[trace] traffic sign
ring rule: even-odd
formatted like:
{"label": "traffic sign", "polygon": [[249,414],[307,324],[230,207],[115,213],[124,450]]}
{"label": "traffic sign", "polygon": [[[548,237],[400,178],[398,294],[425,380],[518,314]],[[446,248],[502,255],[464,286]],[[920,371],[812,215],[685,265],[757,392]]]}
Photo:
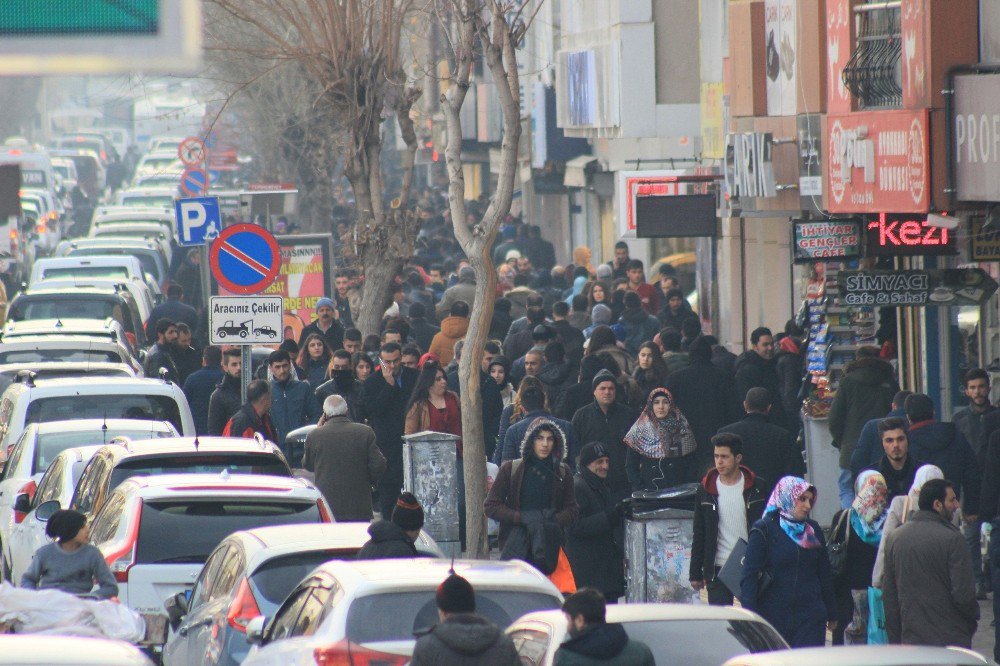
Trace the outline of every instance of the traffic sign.
{"label": "traffic sign", "polygon": [[178,158],[188,167],[199,166],[205,161],[206,151],[205,144],[198,137],[188,137],[181,142],[178,147]]}
{"label": "traffic sign", "polygon": [[224,229],[212,244],[209,253],[209,262],[212,273],[220,285],[228,291],[239,294],[257,294],[273,283],[280,269],[281,259],[279,247],[273,235],[261,226],[250,224],[237,224]]}
{"label": "traffic sign", "polygon": [[175,209],[177,226],[175,232],[175,236],[180,246],[198,246],[217,237],[222,225],[219,202],[217,197],[202,197],[198,198],[181,199],[175,202]]}
{"label": "traffic sign", "polygon": [[208,173],[205,169],[198,167],[189,167],[181,174],[180,185],[181,190],[186,196],[193,197],[205,194],[208,190],[210,182]]}
{"label": "traffic sign", "polygon": [[283,298],[279,296],[212,296],[210,300],[209,328],[210,332],[210,341],[212,345],[227,344],[249,345],[254,344],[271,344],[279,342],[282,336]]}

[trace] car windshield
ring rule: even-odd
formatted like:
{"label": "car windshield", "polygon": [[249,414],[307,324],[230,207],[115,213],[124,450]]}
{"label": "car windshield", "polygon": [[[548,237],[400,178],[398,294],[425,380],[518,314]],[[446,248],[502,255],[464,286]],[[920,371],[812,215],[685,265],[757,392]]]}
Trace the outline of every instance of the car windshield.
{"label": "car windshield", "polygon": [[179,433],[183,431],[179,406],[172,397],[165,395],[152,395],[113,393],[107,394],[69,395],[40,398],[32,401],[28,406],[25,423],[40,423],[60,420],[118,418],[144,420],[169,421]]}
{"label": "car windshield", "polygon": [[287,464],[280,458],[275,455],[266,453],[220,453],[214,452],[201,454],[172,452],[159,455],[148,455],[124,460],[116,466],[111,475],[110,488],[115,488],[128,478],[139,476],[151,476],[163,474],[192,473],[217,475],[225,470],[232,474],[250,474],[289,477],[291,472]]}
{"label": "car windshield", "polygon": [[128,269],[123,266],[77,266],[71,267],[42,269],[42,280],[58,279],[93,278],[128,279],[129,275]]}
{"label": "car windshield", "polygon": [[[622,624],[631,639],[643,642],[652,650],[656,664],[683,664],[691,666],[716,666],[737,655],[786,649],[786,645],[777,632],[765,623],[745,620],[701,620],[655,621],[631,622]],[[705,640],[692,641],[691,636],[702,636]]]}
{"label": "car windshield", "polygon": [[77,249],[70,252],[68,256],[107,255],[125,255],[134,256],[139,260],[144,272],[151,274],[159,281],[160,277],[159,265],[153,255],[149,253],[141,252],[128,248],[99,247],[95,248]]}
{"label": "car windshield", "polygon": [[[360,643],[391,641],[413,641],[415,633],[429,628],[439,621],[434,588],[423,591],[374,594],[358,598],[351,604],[347,619],[346,636],[351,642]],[[476,613],[486,618],[503,630],[520,616],[535,611],[559,608],[559,601],[550,594],[535,592],[502,591],[476,588]]]}
{"label": "car windshield", "polygon": [[[123,377],[135,377],[133,373],[122,367],[90,367],[86,366],[71,368],[62,367],[50,368],[43,364],[34,370],[35,379],[44,378],[83,377],[81,376],[102,377],[118,376]],[[13,383],[19,370],[0,371],[0,393]]]}
{"label": "car windshield", "polygon": [[92,349],[61,349],[29,349],[5,351],[0,351],[0,364],[46,363],[59,362],[126,363],[127,361],[118,353],[111,351]]}
{"label": "car windshield", "polygon": [[344,549],[342,550],[321,550],[300,552],[271,559],[259,567],[251,576],[251,581],[256,590],[260,610],[263,615],[271,617],[292,589],[314,569],[325,562],[332,560],[353,560],[358,549]]}
{"label": "car windshield", "polygon": [[250,498],[237,500],[204,498],[166,501],[147,501],[143,502],[136,548],[136,563],[203,563],[220,541],[233,532],[267,526],[321,522],[316,502],[300,501],[283,501]]}
{"label": "car windshield", "polygon": [[70,432],[56,432],[37,435],[35,450],[35,455],[32,467],[32,474],[44,471],[52,460],[63,450],[76,447],[106,444],[114,437],[123,436],[133,439],[145,439],[169,437],[177,436],[173,432],[157,431],[148,426],[143,428],[135,427],[122,428],[108,427],[106,431],[98,430],[89,431],[85,430],[77,430]]}

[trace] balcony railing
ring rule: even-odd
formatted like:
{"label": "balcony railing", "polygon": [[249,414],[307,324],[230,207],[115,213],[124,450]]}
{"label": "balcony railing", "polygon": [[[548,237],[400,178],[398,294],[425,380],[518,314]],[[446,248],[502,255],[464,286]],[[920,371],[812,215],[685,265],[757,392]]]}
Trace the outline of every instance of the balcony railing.
{"label": "balcony railing", "polygon": [[900,0],[885,2],[870,2],[854,7],[854,17],[857,37],[854,50],[842,74],[844,84],[854,96],[860,109],[900,107],[902,103],[901,70],[901,58],[903,47],[900,20]]}

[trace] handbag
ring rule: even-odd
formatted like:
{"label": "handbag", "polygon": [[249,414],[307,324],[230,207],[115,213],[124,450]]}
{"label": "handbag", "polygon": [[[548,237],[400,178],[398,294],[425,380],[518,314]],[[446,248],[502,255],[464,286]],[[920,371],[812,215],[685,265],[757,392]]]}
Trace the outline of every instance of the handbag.
{"label": "handbag", "polygon": [[[759,602],[773,582],[773,574],[768,568],[762,568],[758,575],[758,583],[757,602]],[[769,536],[766,529],[752,528],[751,532],[755,530],[761,533],[764,538],[766,551],[765,554],[765,562],[769,561]],[[745,547],[744,552],[745,555]]]}
{"label": "handbag", "polygon": [[868,596],[869,616],[867,628],[868,640],[868,645],[883,645],[888,644],[882,590],[874,587],[868,587]]}
{"label": "handbag", "polygon": [[852,529],[849,523],[846,527],[845,534],[843,541],[837,541],[837,536],[844,526],[845,520],[851,511],[848,509],[842,511],[841,515],[832,531],[826,547],[832,575],[835,579],[843,576],[845,572],[846,564],[847,547]]}

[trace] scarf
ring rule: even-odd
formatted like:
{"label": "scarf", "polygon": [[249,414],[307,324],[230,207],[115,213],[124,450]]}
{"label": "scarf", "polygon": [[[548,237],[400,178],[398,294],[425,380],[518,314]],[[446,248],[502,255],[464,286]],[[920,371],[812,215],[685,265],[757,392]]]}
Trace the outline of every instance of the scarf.
{"label": "scarf", "polygon": [[887,515],[887,504],[888,490],[884,477],[876,471],[868,470],[859,475],[856,484],[856,497],[851,507],[850,521],[855,532],[869,545],[877,547],[881,539],[883,526]]}
{"label": "scarf", "polygon": [[915,474],[913,482],[909,490],[904,503],[904,521],[909,511],[916,511],[918,506],[919,493],[925,483],[930,480],[935,479],[945,479],[941,469],[934,465],[926,464],[918,468]]}
{"label": "scarf", "polygon": [[799,342],[790,336],[786,336],[777,344],[782,351],[793,354],[799,354],[800,352]]}
{"label": "scarf", "polygon": [[821,544],[811,524],[807,520],[799,521],[794,518],[794,500],[807,491],[812,491],[815,500],[817,493],[815,488],[802,478],[787,475],[779,480],[772,493],[764,512],[765,516],[778,512],[780,528],[799,546],[806,549],[819,548]]}
{"label": "scarf", "polygon": [[[651,391],[643,411],[624,438],[625,444],[644,457],[659,460],[667,458],[677,458],[691,454],[696,448],[697,444],[687,420],[673,401],[672,395],[666,388],[656,388]],[[658,419],[653,412],[653,401],[659,397],[666,397],[670,403],[666,418]]]}

